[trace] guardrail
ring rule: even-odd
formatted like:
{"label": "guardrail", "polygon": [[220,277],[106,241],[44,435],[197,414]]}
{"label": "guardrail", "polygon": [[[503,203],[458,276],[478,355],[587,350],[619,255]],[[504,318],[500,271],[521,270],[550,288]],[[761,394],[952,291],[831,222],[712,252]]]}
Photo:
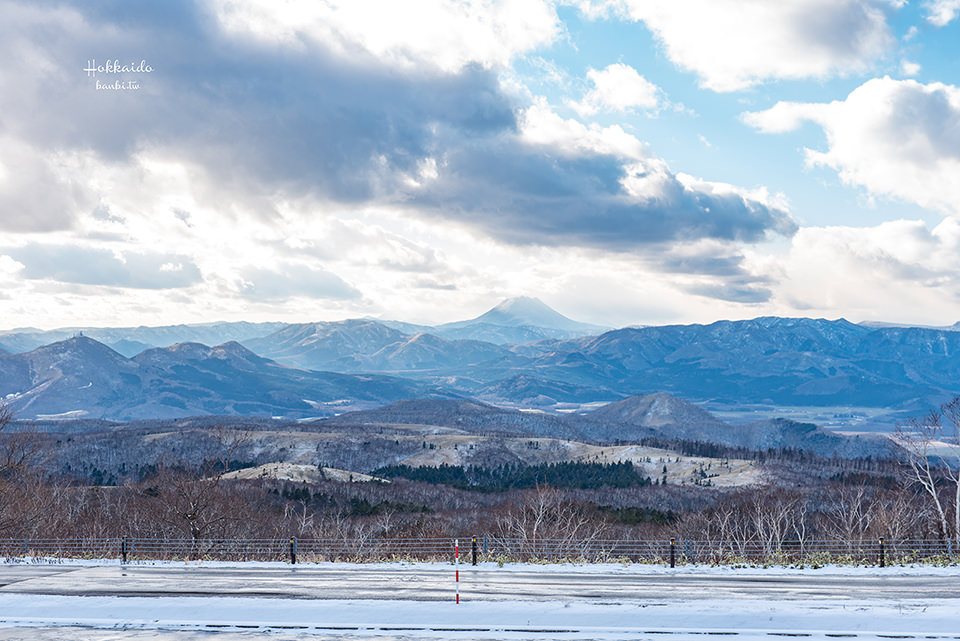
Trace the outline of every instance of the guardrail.
{"label": "guardrail", "polygon": [[[506,538],[489,536],[460,537],[462,557],[466,563],[478,561],[528,561],[633,562],[677,565],[700,564],[768,563],[777,565],[834,563],[864,565],[912,563],[960,564],[960,548],[952,541],[930,540],[858,540],[854,541],[820,540],[791,541],[639,540],[592,539],[584,541]],[[339,561],[365,562],[399,560],[446,561],[453,560],[454,538],[368,538],[360,540],[326,539],[155,539],[125,537],[121,538],[35,539],[0,539],[0,556],[7,558],[51,557],[56,558],[116,558],[124,560],[176,560],[199,559],[231,561],[275,561],[302,562]]]}

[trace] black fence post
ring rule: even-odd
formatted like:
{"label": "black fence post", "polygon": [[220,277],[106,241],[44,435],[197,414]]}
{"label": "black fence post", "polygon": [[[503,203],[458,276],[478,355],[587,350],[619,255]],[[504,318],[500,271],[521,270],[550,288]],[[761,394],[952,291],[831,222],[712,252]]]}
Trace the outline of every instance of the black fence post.
{"label": "black fence post", "polygon": [[675,558],[675,540],[671,538],[670,543],[670,567],[675,568],[676,559]]}
{"label": "black fence post", "polygon": [[122,537],[121,542],[121,547],[122,563],[126,564],[128,559],[127,548],[127,541],[126,537]]}
{"label": "black fence post", "polygon": [[483,554],[485,558],[487,557],[488,553],[488,540],[487,535],[484,535],[483,540]]}
{"label": "black fence post", "polygon": [[294,537],[290,539],[290,551],[289,549],[290,556],[290,560],[291,564],[296,564],[297,560],[297,539]]}
{"label": "black fence post", "polygon": [[879,567],[885,567],[885,560],[884,539],[880,537],[879,544]]}
{"label": "black fence post", "polygon": [[472,566],[476,566],[478,562],[478,553],[477,538],[475,535],[472,539]]}

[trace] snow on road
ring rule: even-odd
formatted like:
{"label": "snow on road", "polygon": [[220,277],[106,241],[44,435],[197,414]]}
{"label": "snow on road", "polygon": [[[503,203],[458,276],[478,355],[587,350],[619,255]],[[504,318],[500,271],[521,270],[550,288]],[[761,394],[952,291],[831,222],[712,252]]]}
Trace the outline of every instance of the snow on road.
{"label": "snow on road", "polygon": [[[527,639],[704,641],[704,636],[728,636],[737,641],[772,641],[798,637],[830,641],[839,637],[875,641],[904,638],[960,639],[960,598],[859,599],[782,599],[712,598],[708,592],[693,597],[656,599],[572,598],[561,596],[545,600],[521,600],[504,593],[503,600],[471,601],[465,588],[462,602],[379,599],[359,600],[225,596],[67,596],[18,593],[14,582],[0,592],[0,639],[14,641],[149,639],[177,641],[267,638],[276,641],[291,639],[385,640],[432,639],[522,640]],[[960,568],[861,568],[787,569],[686,567],[678,571],[725,578],[743,573],[752,580],[804,574],[847,577],[851,583],[863,578],[908,576],[955,577],[960,585]],[[540,572],[544,575],[575,570],[588,582],[590,576],[608,573],[667,573],[670,569],[650,566],[622,566],[516,565],[497,569],[505,574]],[[438,564],[421,564],[434,571]],[[237,568],[243,564],[218,564]],[[398,569],[396,564],[381,567]]]}

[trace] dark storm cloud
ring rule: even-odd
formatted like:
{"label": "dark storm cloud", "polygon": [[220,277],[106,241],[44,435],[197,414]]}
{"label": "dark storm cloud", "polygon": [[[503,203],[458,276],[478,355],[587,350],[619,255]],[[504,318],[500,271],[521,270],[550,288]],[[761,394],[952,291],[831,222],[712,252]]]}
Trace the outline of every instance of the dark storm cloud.
{"label": "dark storm cloud", "polygon": [[[305,41],[300,48],[276,48],[222,33],[212,14],[190,2],[143,3],[120,0],[79,4],[75,6],[8,4],[0,31],[0,52],[9,60],[21,46],[39,43],[53,66],[41,83],[28,81],[28,90],[0,98],[0,128],[43,148],[91,149],[104,157],[121,161],[140,149],[156,147],[187,162],[202,165],[210,181],[228,198],[260,198],[267,216],[272,198],[310,196],[343,203],[412,204],[421,214],[464,221],[501,240],[519,244],[574,245],[621,250],[664,242],[710,238],[753,243],[771,232],[790,234],[796,229],[787,213],[733,194],[719,195],[684,186],[671,174],[658,176],[658,192],[642,200],[624,192],[625,159],[603,154],[558,155],[524,144],[517,134],[516,105],[501,92],[495,72],[472,66],[455,73],[391,68],[358,51],[350,60]],[[142,90],[113,92],[95,91],[95,80],[82,71],[88,59],[146,60],[154,70],[138,77]],[[409,182],[427,156],[438,161],[438,178],[412,188]]]}
{"label": "dark storm cloud", "polygon": [[35,244],[24,247],[6,250],[2,252],[24,265],[22,277],[33,280],[52,280],[67,283],[146,289],[165,289],[187,287],[201,281],[201,272],[187,257],[170,254],[143,254],[129,253],[119,257],[107,250],[61,245],[49,245]]}

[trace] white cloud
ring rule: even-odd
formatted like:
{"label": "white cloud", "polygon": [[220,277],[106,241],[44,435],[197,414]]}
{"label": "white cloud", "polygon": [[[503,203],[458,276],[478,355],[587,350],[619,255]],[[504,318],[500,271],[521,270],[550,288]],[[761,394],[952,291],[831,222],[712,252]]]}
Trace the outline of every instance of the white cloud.
{"label": "white cloud", "polygon": [[457,71],[472,62],[489,67],[507,65],[514,56],[553,42],[560,32],[560,23],[552,2],[545,0],[468,1],[458,0],[406,0],[402,2],[385,2],[374,0],[214,0],[215,12],[222,25],[231,32],[243,34],[271,43],[297,47],[313,42],[338,51],[345,57],[354,57],[359,50],[373,55],[381,61],[408,68],[426,64],[447,71]]}
{"label": "white cloud", "polygon": [[608,65],[604,70],[589,69],[587,76],[594,86],[581,101],[571,104],[581,115],[591,115],[601,111],[628,111],[638,109],[654,113],[660,108],[663,98],[662,90],[639,74],[633,67],[622,63]]}
{"label": "white cloud", "polygon": [[869,81],[856,89],[844,100],[827,104],[779,102],[769,110],[744,114],[744,121],[764,132],[782,132],[796,129],[803,121],[813,121],[826,132],[828,147],[826,151],[805,150],[809,165],[827,166],[835,170],[846,183],[864,187],[874,194],[896,197],[948,213],[960,213],[960,105],[960,88],[939,83],[923,84],[913,80],[895,80],[888,77]]}
{"label": "white cloud", "polygon": [[643,21],[663,44],[667,55],[674,63],[697,74],[705,87],[718,91],[740,90],[773,79],[823,78],[866,69],[894,44],[882,4],[877,0],[663,0],[618,0],[619,12],[636,21]]}
{"label": "white cloud", "polygon": [[945,26],[954,20],[960,13],[960,0],[932,0],[923,4],[927,12],[927,20],[936,26],[941,27]]}
{"label": "white cloud", "polygon": [[916,76],[922,70],[922,66],[920,64],[906,60],[901,61],[900,69],[902,74],[909,77]]}
{"label": "white cloud", "polygon": [[640,159],[646,157],[645,144],[618,125],[602,127],[592,122],[588,127],[575,119],[564,119],[553,111],[546,101],[541,98],[519,114],[518,121],[521,138],[525,143],[550,147],[569,155],[588,154],[607,154],[630,159]]}
{"label": "white cloud", "polygon": [[960,222],[950,216],[931,231],[922,221],[898,220],[867,228],[839,227],[804,227],[794,236],[789,254],[783,262],[783,269],[788,277],[778,289],[778,299],[793,309],[810,314],[835,314],[838,309],[853,320],[871,319],[931,324],[955,322],[956,299],[960,296]]}

